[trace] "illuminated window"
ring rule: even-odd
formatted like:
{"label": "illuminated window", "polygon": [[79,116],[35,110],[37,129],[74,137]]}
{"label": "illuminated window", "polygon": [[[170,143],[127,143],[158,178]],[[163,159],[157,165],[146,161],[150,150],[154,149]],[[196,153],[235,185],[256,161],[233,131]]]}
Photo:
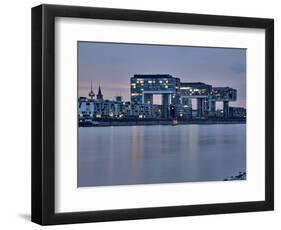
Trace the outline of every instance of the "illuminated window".
{"label": "illuminated window", "polygon": [[153,82],[150,80],[147,82],[151,84]]}
{"label": "illuminated window", "polygon": [[133,88],[136,88],[136,84],[134,83],[131,84]]}

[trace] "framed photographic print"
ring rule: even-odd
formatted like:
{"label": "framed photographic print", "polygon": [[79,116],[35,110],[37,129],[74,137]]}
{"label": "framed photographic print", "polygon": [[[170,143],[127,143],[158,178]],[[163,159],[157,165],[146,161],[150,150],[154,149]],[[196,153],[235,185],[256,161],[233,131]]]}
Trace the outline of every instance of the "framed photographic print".
{"label": "framed photographic print", "polygon": [[169,217],[273,210],[274,204],[273,169],[274,137],[274,21],[269,19],[192,14],[72,6],[40,5],[32,9],[32,221],[42,225]]}

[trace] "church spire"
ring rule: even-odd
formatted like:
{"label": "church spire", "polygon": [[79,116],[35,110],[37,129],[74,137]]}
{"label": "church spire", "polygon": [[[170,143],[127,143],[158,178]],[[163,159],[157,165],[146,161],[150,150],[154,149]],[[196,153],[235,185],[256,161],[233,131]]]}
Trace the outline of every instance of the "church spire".
{"label": "church spire", "polygon": [[97,97],[97,99],[102,100],[103,100],[103,95],[101,91],[101,87],[99,86]]}

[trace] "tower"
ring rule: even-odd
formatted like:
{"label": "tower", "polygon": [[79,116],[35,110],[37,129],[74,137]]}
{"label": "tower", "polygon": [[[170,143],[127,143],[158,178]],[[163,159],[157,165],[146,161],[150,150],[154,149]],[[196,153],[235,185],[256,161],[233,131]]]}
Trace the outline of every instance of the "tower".
{"label": "tower", "polygon": [[93,99],[95,95],[93,91],[92,82],[91,80],[91,90],[88,95],[89,95],[90,98]]}
{"label": "tower", "polygon": [[103,94],[102,94],[100,86],[99,87],[97,97],[97,99],[102,100],[103,100]]}

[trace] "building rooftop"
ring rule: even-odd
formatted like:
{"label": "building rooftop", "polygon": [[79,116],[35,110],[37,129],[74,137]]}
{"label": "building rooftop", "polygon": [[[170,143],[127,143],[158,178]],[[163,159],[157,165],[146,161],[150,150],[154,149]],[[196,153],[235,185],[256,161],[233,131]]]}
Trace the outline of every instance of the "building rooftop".
{"label": "building rooftop", "polygon": [[233,90],[237,91],[237,90],[230,87],[213,87],[214,90]]}
{"label": "building rooftop", "polygon": [[173,76],[169,74],[136,74],[135,73],[134,78],[173,78]]}
{"label": "building rooftop", "polygon": [[190,87],[211,87],[211,85],[206,84],[202,82],[181,82],[180,84],[181,86]]}

